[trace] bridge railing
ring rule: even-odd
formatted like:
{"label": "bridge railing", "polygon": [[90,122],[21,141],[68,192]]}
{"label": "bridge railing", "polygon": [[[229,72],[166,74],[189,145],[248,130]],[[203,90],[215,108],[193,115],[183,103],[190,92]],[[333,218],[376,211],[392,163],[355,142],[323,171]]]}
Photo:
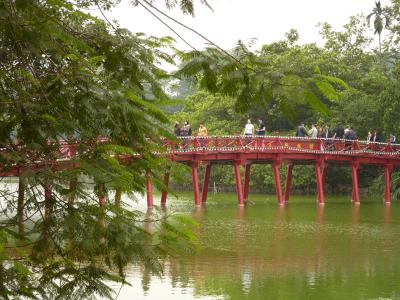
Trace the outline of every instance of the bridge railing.
{"label": "bridge railing", "polygon": [[178,153],[183,152],[200,152],[216,150],[221,151],[230,151],[240,149],[247,151],[256,151],[272,149],[282,149],[317,152],[350,152],[387,153],[395,153],[400,152],[400,144],[383,143],[354,140],[337,139],[329,138],[304,138],[294,137],[272,136],[238,136],[219,136],[197,137],[179,137],[174,140],[164,140],[164,149],[168,152]]}
{"label": "bridge railing", "polygon": [[[327,138],[316,138],[318,139],[281,136],[252,136],[229,135],[225,136],[216,136],[198,137],[194,136],[186,137],[179,137],[174,140],[165,139],[161,139],[163,144],[163,150],[168,153],[180,153],[185,152],[200,153],[206,151],[234,151],[238,150],[249,151],[256,151],[280,149],[290,151],[315,152],[330,152],[353,153],[358,152],[381,154],[389,153],[400,154],[400,144],[383,143],[354,140],[350,140]],[[59,148],[60,159],[68,159],[78,155],[78,148],[82,141],[74,140],[64,140],[50,143]],[[97,140],[97,143],[105,143],[109,139],[102,137]],[[7,152],[7,148],[1,148],[0,153]]]}

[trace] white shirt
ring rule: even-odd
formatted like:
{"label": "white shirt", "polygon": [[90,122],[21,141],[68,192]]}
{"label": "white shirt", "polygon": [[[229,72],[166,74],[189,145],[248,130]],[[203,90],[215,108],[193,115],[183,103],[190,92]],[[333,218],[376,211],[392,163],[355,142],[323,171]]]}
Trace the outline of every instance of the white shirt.
{"label": "white shirt", "polygon": [[254,125],[252,124],[247,123],[245,126],[244,134],[253,135],[254,131]]}
{"label": "white shirt", "polygon": [[318,134],[318,132],[317,128],[313,127],[312,128],[309,133],[311,138],[317,138]]}

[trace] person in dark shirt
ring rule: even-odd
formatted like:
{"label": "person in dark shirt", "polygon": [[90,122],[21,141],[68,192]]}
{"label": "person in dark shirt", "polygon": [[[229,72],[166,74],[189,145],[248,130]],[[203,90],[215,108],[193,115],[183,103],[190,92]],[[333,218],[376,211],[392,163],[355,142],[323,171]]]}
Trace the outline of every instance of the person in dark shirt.
{"label": "person in dark shirt", "polygon": [[371,138],[371,142],[381,142],[381,139],[377,131],[374,131],[374,133]]}
{"label": "person in dark shirt", "polygon": [[348,131],[347,131],[345,135],[345,139],[352,140],[356,140],[357,136],[355,131],[354,131],[353,127],[350,127]]}
{"label": "person in dark shirt", "polygon": [[302,123],[297,127],[296,132],[296,137],[304,137],[308,136],[307,130],[305,129],[304,124],[305,123]]}
{"label": "person in dark shirt", "polygon": [[333,138],[339,139],[343,139],[344,135],[344,129],[342,125],[338,125],[335,131]]}
{"label": "person in dark shirt", "polygon": [[262,119],[259,119],[258,122],[259,122],[259,126],[257,130],[257,135],[264,136],[266,132],[266,128],[264,123]]}
{"label": "person in dark shirt", "polygon": [[329,126],[327,126],[329,125],[325,126],[323,131],[322,138],[332,138],[332,131],[331,131]]}
{"label": "person in dark shirt", "polygon": [[181,131],[180,133],[181,130],[180,125],[178,121],[175,121],[174,130],[174,135],[177,137],[181,135]]}

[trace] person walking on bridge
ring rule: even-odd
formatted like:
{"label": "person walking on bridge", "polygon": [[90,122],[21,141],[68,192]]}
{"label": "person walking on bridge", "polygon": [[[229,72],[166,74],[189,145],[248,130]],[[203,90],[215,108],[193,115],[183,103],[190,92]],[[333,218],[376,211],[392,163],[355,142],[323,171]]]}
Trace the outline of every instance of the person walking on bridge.
{"label": "person walking on bridge", "polygon": [[200,123],[200,124],[197,136],[200,137],[200,143],[201,147],[204,147],[205,143],[205,139],[204,138],[208,136],[208,131],[206,127],[205,127],[203,123]]}
{"label": "person walking on bridge", "polygon": [[296,137],[304,137],[308,136],[307,130],[306,129],[304,125],[304,123],[302,123],[297,127],[296,132]]}
{"label": "person walking on bridge", "polygon": [[377,131],[374,131],[374,133],[372,137],[371,138],[371,142],[378,143],[376,142],[381,142],[381,139]]}
{"label": "person walking on bridge", "polygon": [[344,129],[342,125],[340,123],[336,128],[334,133],[333,138],[339,139],[343,139],[344,135]]}
{"label": "person walking on bridge", "polygon": [[264,123],[262,119],[261,118],[257,121],[259,122],[259,126],[257,130],[257,135],[262,136],[264,136],[266,132],[266,128]]}
{"label": "person walking on bridge", "polygon": [[311,129],[308,133],[308,134],[310,137],[311,138],[317,138],[318,136],[318,129],[317,129],[315,124],[313,124]]}
{"label": "person walking on bridge", "polygon": [[200,137],[207,137],[208,135],[208,131],[206,127],[205,127],[203,123],[200,123],[198,132],[197,136]]}
{"label": "person walking on bridge", "polygon": [[397,140],[395,135],[391,133],[390,132],[389,141],[391,144],[397,143]]}
{"label": "person walking on bridge", "polygon": [[247,123],[245,126],[244,133],[246,142],[248,145],[251,141],[251,136],[255,135],[254,134],[254,125],[252,124],[250,118],[249,120],[248,118]]}
{"label": "person walking on bridge", "polygon": [[322,138],[327,138],[325,139],[332,138],[332,131],[330,129],[329,125],[326,125],[324,128],[322,136]]}
{"label": "person walking on bridge", "polygon": [[[174,129],[173,129],[175,137],[180,137],[181,135],[181,129],[180,124],[177,120],[176,122],[175,120]],[[175,144],[175,148],[176,150],[179,149],[179,141]]]}
{"label": "person walking on bridge", "polygon": [[181,135],[181,131],[180,124],[178,121],[175,121],[174,128],[174,134],[177,138],[178,137]]}

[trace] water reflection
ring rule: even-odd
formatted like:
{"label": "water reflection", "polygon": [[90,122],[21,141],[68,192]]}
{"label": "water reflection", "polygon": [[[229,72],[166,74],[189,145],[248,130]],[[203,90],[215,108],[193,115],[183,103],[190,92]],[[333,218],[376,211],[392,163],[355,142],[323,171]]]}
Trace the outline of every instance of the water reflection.
{"label": "water reflection", "polygon": [[[261,202],[251,207],[238,207],[212,203],[208,206],[194,209],[184,206],[181,211],[192,216],[199,224],[196,234],[204,247],[196,256],[177,259],[168,259],[165,263],[165,276],[159,279],[141,270],[131,269],[132,282],[139,277],[146,293],[143,297],[148,300],[159,296],[165,299],[220,298],[227,299],[282,299],[292,298],[301,299],[342,298],[363,299],[387,298],[400,299],[400,288],[397,284],[400,265],[400,226],[391,219],[400,214],[399,205],[384,206],[379,203],[364,203],[360,205],[351,205],[344,201],[331,202],[324,206],[315,205],[314,199],[298,199],[289,206],[282,207]],[[132,288],[124,288],[130,296],[143,296]]]}

